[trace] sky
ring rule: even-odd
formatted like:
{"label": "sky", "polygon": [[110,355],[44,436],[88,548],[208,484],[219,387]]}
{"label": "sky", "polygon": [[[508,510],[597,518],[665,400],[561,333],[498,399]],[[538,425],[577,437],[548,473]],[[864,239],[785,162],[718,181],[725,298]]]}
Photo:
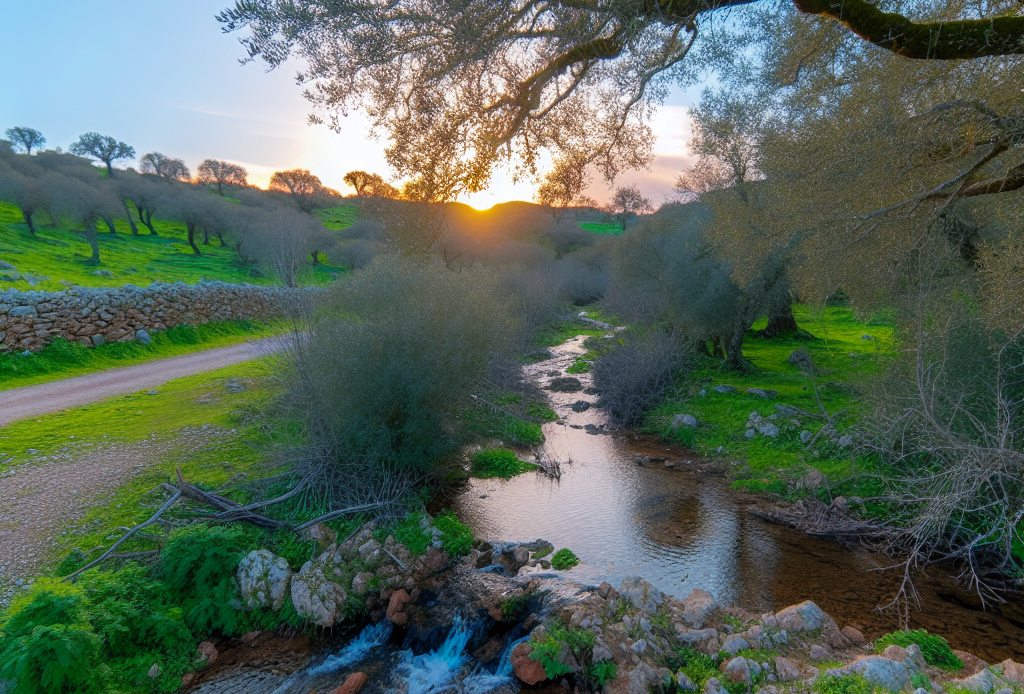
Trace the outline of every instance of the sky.
{"label": "sky", "polygon": [[[193,170],[205,158],[225,159],[247,167],[250,182],[265,187],[274,170],[308,168],[327,185],[349,195],[352,191],[341,178],[355,168],[391,176],[383,155],[385,142],[369,138],[366,120],[359,113],[349,115],[340,134],[320,125],[306,125],[310,107],[294,80],[297,62],[270,73],[260,63],[238,64],[245,53],[236,36],[222,33],[215,17],[231,0],[33,0],[0,0],[0,132],[12,126],[31,126],[43,132],[48,148],[67,147],[88,130],[110,135],[133,146],[139,156],[152,150],[183,159]],[[636,183],[656,205],[670,197],[673,179],[690,161],[685,143],[689,137],[686,107],[695,103],[700,91],[674,92],[655,116],[656,157],[649,171],[623,173],[616,185]],[[509,200],[532,200],[533,182],[513,183],[499,170],[488,190],[461,200],[481,209]],[[602,202],[610,191],[598,180],[587,193]]]}

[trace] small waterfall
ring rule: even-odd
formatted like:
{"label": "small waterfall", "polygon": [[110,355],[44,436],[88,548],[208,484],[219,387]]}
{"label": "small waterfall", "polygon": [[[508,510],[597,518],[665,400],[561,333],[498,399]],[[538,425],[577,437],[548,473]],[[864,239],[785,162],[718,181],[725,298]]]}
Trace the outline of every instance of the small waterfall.
{"label": "small waterfall", "polygon": [[494,673],[489,673],[482,665],[478,666],[470,676],[465,679],[463,690],[466,694],[485,694],[504,685],[514,682],[511,660],[511,653],[517,645],[527,640],[528,635],[511,642],[507,645],[497,666]]}
{"label": "small waterfall", "polygon": [[306,674],[312,677],[329,674],[336,672],[358,662],[364,658],[374,649],[385,644],[391,636],[393,626],[390,621],[382,620],[381,622],[367,626],[363,631],[338,653],[328,657],[319,665],[308,670]]}
{"label": "small waterfall", "polygon": [[395,669],[395,674],[408,683],[408,694],[430,694],[443,690],[460,672],[470,662],[470,656],[465,652],[473,631],[462,617],[457,617],[445,641],[436,649],[418,656],[409,651],[399,653],[399,662]]}

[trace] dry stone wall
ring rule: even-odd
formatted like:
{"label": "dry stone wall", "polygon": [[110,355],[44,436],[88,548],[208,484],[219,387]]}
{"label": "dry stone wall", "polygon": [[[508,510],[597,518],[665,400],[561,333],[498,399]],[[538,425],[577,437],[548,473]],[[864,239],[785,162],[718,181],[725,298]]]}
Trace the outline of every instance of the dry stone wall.
{"label": "dry stone wall", "polygon": [[193,285],[178,282],[171,284],[156,282],[144,288],[128,284],[118,288],[95,288],[73,287],[57,292],[7,290],[0,292],[0,352],[37,351],[58,337],[88,345],[146,339],[149,331],[162,330],[181,324],[193,325],[239,319],[262,319],[280,316],[302,290],[206,281]]}

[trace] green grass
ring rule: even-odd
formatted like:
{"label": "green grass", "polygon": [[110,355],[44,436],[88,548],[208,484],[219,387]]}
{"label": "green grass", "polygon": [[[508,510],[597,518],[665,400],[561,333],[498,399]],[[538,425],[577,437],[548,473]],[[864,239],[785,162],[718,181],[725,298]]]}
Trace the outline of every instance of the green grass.
{"label": "green grass", "polygon": [[561,548],[551,558],[552,567],[557,570],[569,570],[579,564],[579,559],[569,548]]}
{"label": "green grass", "polygon": [[[258,474],[265,455],[256,444],[266,439],[256,426],[246,422],[245,413],[259,410],[273,393],[263,381],[270,371],[266,362],[260,360],[170,382],[158,388],[155,396],[143,392],[126,395],[29,420],[18,421],[0,429],[0,452],[14,457],[0,457],[0,472],[40,456],[50,457],[66,448],[70,452],[85,444],[132,443],[150,439],[163,440],[174,439],[184,427],[209,425],[225,430],[237,430],[231,435],[220,437],[185,455],[181,445],[173,441],[167,454],[132,477],[128,483],[111,492],[89,508],[81,525],[55,538],[52,546],[41,548],[54,566],[75,547],[86,550],[102,545],[109,546],[108,536],[121,534],[117,527],[131,527],[151,516],[153,509],[139,506],[149,490],[173,478],[175,468],[180,467],[187,481],[211,489],[240,473]],[[241,393],[229,393],[222,387],[226,378],[242,378],[253,387]],[[126,552],[150,548],[144,540],[132,541]]]}
{"label": "green grass", "polygon": [[194,328],[184,325],[151,334],[152,342],[149,346],[136,342],[106,343],[95,349],[59,338],[43,349],[29,356],[13,353],[0,354],[0,391],[62,379],[111,368],[141,363],[153,359],[181,355],[228,345],[281,333],[289,327],[282,321],[238,321],[198,325]]}
{"label": "green grass", "polygon": [[319,217],[326,228],[333,230],[340,230],[348,227],[358,219],[359,211],[355,203],[350,204],[344,204],[333,207],[315,211],[315,215]]}
{"label": "green grass", "polygon": [[[220,246],[218,240],[212,238],[209,246],[200,245],[201,255],[196,257],[188,244],[184,225],[155,219],[154,224],[159,236],[152,236],[146,227],[139,225],[139,236],[133,236],[126,220],[115,220],[116,236],[102,230],[98,234],[101,264],[94,267],[85,264],[92,253],[82,234],[65,225],[53,227],[45,215],[38,216],[36,236],[30,234],[18,208],[8,203],[0,203],[0,259],[15,265],[19,273],[35,278],[32,283],[22,279],[14,282],[0,281],[0,289],[11,288],[57,291],[65,288],[61,280],[80,286],[118,286],[128,283],[144,286],[156,281],[195,283],[205,279],[236,283],[273,284],[275,280],[243,264],[232,249]],[[343,205],[320,212],[325,224],[330,229],[342,229],[353,221],[358,213],[353,205]],[[307,265],[298,273],[301,284],[326,284],[342,269],[333,267]],[[96,270],[108,270],[113,277],[93,275]],[[0,275],[10,275],[12,271],[0,271]]]}
{"label": "green grass", "polygon": [[600,234],[621,234],[624,230],[621,224],[615,223],[604,223],[589,222],[585,223],[581,223],[579,226],[589,231]]}
{"label": "green grass", "polygon": [[484,479],[498,477],[507,479],[526,472],[537,469],[536,465],[520,460],[513,451],[505,449],[490,449],[477,452],[472,457],[472,466],[471,473],[473,477]]}
{"label": "green grass", "polygon": [[[753,491],[781,492],[778,470],[815,468],[831,479],[843,479],[851,473],[850,453],[821,440],[812,450],[798,440],[802,427],[815,433],[825,420],[802,417],[803,426],[788,430],[781,426],[790,418],[780,416],[781,435],[774,439],[758,435],[749,440],[745,438],[746,421],[755,409],[764,417],[775,413],[775,404],[784,403],[815,414],[820,412],[810,380],[786,359],[796,349],[807,350],[821,372],[817,377],[818,393],[830,416],[844,410],[848,412],[836,421],[840,432],[855,423],[866,407],[854,384],[865,377],[880,373],[892,351],[892,329],[885,319],[861,321],[847,308],[830,306],[820,309],[798,306],[793,309],[799,325],[818,339],[808,341],[792,338],[758,339],[751,334],[745,343],[744,354],[759,370],[748,375],[718,369],[718,360],[708,360],[691,375],[683,397],[666,402],[650,414],[647,427],[706,454],[720,453],[749,466],[749,475],[734,485]],[[684,427],[673,433],[666,427],[676,413],[691,413],[704,425],[696,430]],[[779,391],[778,396],[766,400],[743,392],[754,387]],[[731,385],[739,389],[738,393],[720,394],[713,391],[717,385]],[[861,339],[866,334],[874,339]]]}
{"label": "green grass", "polygon": [[874,645],[876,653],[880,653],[891,645],[897,645],[904,648],[916,643],[921,649],[925,662],[930,665],[954,672],[964,667],[963,661],[955,655],[951,648],[944,638],[934,634],[930,634],[925,630],[911,630],[909,631],[898,631],[883,636],[876,640]]}

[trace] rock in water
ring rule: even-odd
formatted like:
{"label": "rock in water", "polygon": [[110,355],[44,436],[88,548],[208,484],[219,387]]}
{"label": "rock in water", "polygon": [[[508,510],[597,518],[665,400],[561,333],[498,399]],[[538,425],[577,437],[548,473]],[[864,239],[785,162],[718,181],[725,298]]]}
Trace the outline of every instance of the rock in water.
{"label": "rock in water", "polygon": [[354,672],[349,675],[341,686],[331,691],[330,694],[355,694],[360,691],[369,679],[368,675],[363,672]]}
{"label": "rock in water", "polygon": [[286,560],[265,549],[251,551],[239,564],[236,574],[244,606],[249,610],[270,606],[275,612],[281,609],[286,595],[291,585],[293,573]]}
{"label": "rock in water", "polygon": [[525,641],[515,646],[510,655],[510,659],[515,676],[527,685],[534,685],[548,678],[542,665],[538,660],[532,660],[529,656],[532,651],[532,647],[529,643]]}
{"label": "rock in water", "polygon": [[403,589],[399,589],[392,594],[388,606],[386,614],[388,620],[395,624],[402,625],[406,624],[408,620],[408,616],[404,611],[406,605],[411,601],[411,597],[408,592]]}

